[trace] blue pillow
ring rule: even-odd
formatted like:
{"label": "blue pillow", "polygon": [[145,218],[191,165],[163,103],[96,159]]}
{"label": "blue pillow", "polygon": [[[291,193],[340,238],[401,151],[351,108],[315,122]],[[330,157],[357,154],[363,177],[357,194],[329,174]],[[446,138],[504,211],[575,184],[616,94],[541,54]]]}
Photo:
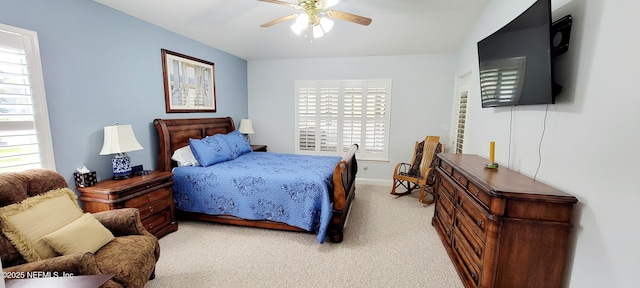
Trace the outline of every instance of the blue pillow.
{"label": "blue pillow", "polygon": [[234,159],[242,155],[247,153],[252,152],[252,148],[246,139],[239,131],[235,130],[235,131],[229,133],[223,136],[228,145],[231,151],[231,155],[232,159]]}
{"label": "blue pillow", "polygon": [[217,135],[206,137],[202,139],[189,139],[191,149],[196,159],[201,166],[206,167],[218,163],[234,159],[236,159],[231,157],[231,150],[226,142],[219,133]]}

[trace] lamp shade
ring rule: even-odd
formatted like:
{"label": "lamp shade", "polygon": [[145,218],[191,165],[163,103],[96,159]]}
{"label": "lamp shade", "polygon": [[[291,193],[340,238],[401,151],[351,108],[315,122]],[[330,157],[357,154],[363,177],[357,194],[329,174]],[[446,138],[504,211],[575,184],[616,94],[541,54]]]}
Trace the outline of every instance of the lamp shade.
{"label": "lamp shade", "polygon": [[123,153],[127,152],[132,151],[142,150],[143,148],[138,141],[135,136],[132,129],[131,125],[116,125],[114,126],[110,126],[104,127],[104,141],[102,149],[99,154],[101,155],[105,155]]}
{"label": "lamp shade", "polygon": [[253,134],[255,133],[252,126],[252,121],[249,119],[241,119],[240,124],[238,131],[243,134]]}

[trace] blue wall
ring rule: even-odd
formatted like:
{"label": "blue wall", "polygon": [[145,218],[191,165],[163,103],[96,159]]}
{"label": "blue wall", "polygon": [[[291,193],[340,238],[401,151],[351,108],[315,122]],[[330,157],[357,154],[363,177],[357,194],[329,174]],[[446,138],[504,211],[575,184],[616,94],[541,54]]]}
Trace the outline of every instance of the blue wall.
{"label": "blue wall", "polygon": [[[248,115],[247,76],[247,62],[242,59],[148,23],[95,2],[84,0],[1,0],[0,23],[31,30],[38,33],[40,48],[57,171],[66,177],[71,188],[75,187],[73,176],[74,169],[86,165],[89,169],[97,171],[99,180],[111,178],[111,156],[98,156],[103,140],[103,127],[115,124],[131,124],[138,139],[145,150],[131,152],[132,165],[141,164],[147,169],[155,169],[157,154],[157,134],[152,124],[154,118],[171,118],[232,117],[237,122]],[[163,48],[215,63],[217,106],[217,113],[166,113],[165,109],[161,54]]]}

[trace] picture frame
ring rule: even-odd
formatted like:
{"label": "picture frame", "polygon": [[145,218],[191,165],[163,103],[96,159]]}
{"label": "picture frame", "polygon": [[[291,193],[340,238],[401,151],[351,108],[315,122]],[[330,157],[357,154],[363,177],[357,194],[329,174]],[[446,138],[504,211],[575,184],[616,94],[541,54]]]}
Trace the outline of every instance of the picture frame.
{"label": "picture frame", "polygon": [[216,112],[215,74],[214,63],[161,48],[166,112],[171,113]]}

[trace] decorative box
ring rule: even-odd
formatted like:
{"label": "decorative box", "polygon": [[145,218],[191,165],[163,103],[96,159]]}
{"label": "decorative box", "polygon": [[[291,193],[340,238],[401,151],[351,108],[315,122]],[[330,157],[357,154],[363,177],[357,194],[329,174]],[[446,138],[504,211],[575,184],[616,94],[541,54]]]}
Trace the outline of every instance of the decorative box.
{"label": "decorative box", "polygon": [[95,170],[90,172],[81,174],[76,172],[74,174],[75,182],[77,187],[87,187],[94,186],[97,182],[97,178]]}

